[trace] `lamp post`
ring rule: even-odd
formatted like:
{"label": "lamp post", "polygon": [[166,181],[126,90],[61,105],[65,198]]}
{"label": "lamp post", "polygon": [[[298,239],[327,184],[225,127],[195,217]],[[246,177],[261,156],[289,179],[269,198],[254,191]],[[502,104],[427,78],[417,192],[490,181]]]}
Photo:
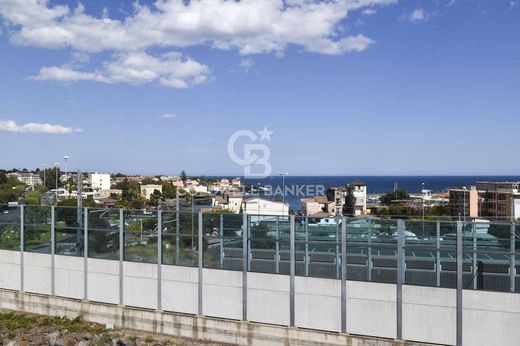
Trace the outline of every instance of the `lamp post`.
{"label": "lamp post", "polygon": [[46,187],[46,170],[47,164],[42,164],[43,168],[44,168],[43,179],[43,186]]}
{"label": "lamp post", "polygon": [[279,172],[279,174],[282,178],[282,199],[283,203],[282,208],[282,216],[284,216],[285,200],[285,178],[288,174],[286,171],[285,173]]}
{"label": "lamp post", "polygon": [[463,186],[463,220],[465,223],[466,219],[466,190],[467,192],[466,186]]}
{"label": "lamp post", "polygon": [[55,167],[55,202],[57,206],[58,200],[58,171],[59,163],[56,162],[54,165]]}
{"label": "lamp post", "polygon": [[[65,174],[66,178],[65,187],[68,191],[68,183],[69,185],[68,176],[68,161],[70,158],[70,157],[66,155],[61,158],[65,161],[64,168],[65,166]],[[70,197],[70,192],[69,194],[69,199]]]}

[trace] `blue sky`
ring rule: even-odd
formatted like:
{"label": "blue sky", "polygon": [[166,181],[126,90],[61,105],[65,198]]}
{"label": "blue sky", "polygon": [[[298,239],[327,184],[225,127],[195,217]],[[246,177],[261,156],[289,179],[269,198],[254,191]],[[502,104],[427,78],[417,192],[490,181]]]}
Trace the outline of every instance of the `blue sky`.
{"label": "blue sky", "polygon": [[243,175],[243,168],[230,159],[227,148],[229,137],[237,130],[259,131],[266,127],[273,132],[271,140],[261,142],[269,147],[273,172],[286,171],[293,175],[411,175],[518,174],[518,128],[520,117],[520,4],[513,1],[434,1],[352,0],[321,2],[306,0],[271,0],[232,2],[222,0],[141,2],[135,7],[131,1],[76,1],[0,0],[0,168],[35,168],[60,162],[63,155],[70,155],[69,169],[146,174],[177,174],[183,169],[190,174],[221,175]]}

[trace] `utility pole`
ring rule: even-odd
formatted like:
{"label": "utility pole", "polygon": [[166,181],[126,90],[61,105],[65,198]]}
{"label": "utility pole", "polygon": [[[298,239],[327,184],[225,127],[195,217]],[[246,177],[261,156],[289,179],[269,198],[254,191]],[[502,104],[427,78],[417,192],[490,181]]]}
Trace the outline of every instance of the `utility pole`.
{"label": "utility pole", "polygon": [[[77,244],[82,244],[81,239],[82,241],[82,237],[83,231],[82,233],[83,217],[82,190],[82,174],[78,169],[77,174],[77,227],[78,225],[77,232]],[[78,246],[79,250],[80,246]],[[85,251],[85,249],[82,250]]]}

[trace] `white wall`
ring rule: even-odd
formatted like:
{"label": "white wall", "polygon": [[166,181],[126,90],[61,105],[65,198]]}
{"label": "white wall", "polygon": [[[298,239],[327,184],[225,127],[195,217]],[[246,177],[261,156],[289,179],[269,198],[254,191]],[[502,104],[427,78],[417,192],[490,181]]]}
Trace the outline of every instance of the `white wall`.
{"label": "white wall", "polygon": [[124,276],[123,281],[123,305],[155,309],[157,308],[157,264],[124,262],[123,269]]}
{"label": "white wall", "polygon": [[236,319],[242,319],[242,272],[236,271],[230,271],[211,269],[203,269],[203,315]]}
{"label": "white wall", "polygon": [[348,333],[392,338],[396,338],[396,285],[379,283],[367,282],[347,281],[347,329]]}
{"label": "white wall", "polygon": [[166,311],[172,311],[193,314],[198,314],[198,268],[177,266],[163,265],[161,273],[162,277],[162,309]]}
{"label": "white wall", "polygon": [[503,346],[512,345],[518,345],[520,341],[520,295],[512,293],[503,293],[463,290],[463,345],[499,345]]}
{"label": "white wall", "polygon": [[55,255],[55,294],[58,296],[80,299],[84,299],[84,257],[79,257]]}
{"label": "white wall", "polygon": [[87,291],[89,300],[114,304],[119,304],[119,261],[114,261],[99,259],[94,259],[88,258],[88,289]]}
{"label": "white wall", "polygon": [[411,286],[403,285],[403,339],[442,344],[456,344],[456,290],[452,289],[442,288]]}
{"label": "white wall", "polygon": [[45,254],[24,252],[24,290],[28,292],[44,294],[51,294],[51,255]]}
{"label": "white wall", "polygon": [[249,321],[283,325],[290,325],[290,277],[286,275],[278,275],[248,272],[247,277],[248,295],[247,316]]}
{"label": "white wall", "polygon": [[338,280],[304,277],[295,277],[295,326],[300,327],[333,331],[341,331],[341,282]]}
{"label": "white wall", "polygon": [[15,290],[20,290],[20,277],[21,273],[20,268],[20,252],[14,251],[0,250],[0,288],[3,288]]}

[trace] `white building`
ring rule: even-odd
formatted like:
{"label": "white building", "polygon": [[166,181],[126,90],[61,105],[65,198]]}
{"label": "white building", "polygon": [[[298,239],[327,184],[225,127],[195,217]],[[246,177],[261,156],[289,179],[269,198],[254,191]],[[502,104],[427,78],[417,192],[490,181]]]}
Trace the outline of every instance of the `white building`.
{"label": "white building", "polygon": [[157,190],[161,193],[162,193],[162,185],[150,184],[146,184],[148,185],[141,185],[140,188],[141,193],[145,198],[145,199],[149,200],[154,191]]}
{"label": "white building", "polygon": [[229,193],[231,194],[219,195],[212,198],[212,207],[219,209],[227,210],[231,211],[236,214],[240,213],[241,207],[242,207],[243,197],[241,193]]}
{"label": "white building", "polygon": [[347,195],[344,210],[347,214],[356,216],[365,215],[367,210],[367,188],[365,183],[357,181],[347,185],[348,194]]}
{"label": "white building", "polygon": [[253,215],[278,216],[288,216],[289,212],[289,204],[278,201],[273,201],[260,198],[256,197],[251,197],[253,198],[244,199],[242,203],[243,213]]}
{"label": "white building", "polygon": [[109,174],[99,173],[90,173],[89,176],[89,183],[91,187],[94,191],[105,190],[110,190],[111,184],[110,176]]}
{"label": "white building", "polygon": [[37,185],[42,185],[42,181],[39,174],[32,173],[28,172],[17,172],[13,173],[9,173],[8,176],[14,177],[28,186],[33,187]]}

